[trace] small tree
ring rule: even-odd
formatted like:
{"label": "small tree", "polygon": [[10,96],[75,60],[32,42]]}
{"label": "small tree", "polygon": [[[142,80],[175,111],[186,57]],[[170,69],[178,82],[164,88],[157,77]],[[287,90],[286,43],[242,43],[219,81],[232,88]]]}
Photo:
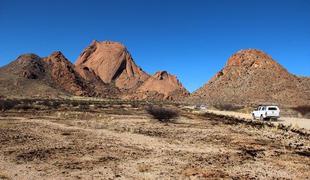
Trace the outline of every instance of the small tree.
{"label": "small tree", "polygon": [[155,106],[149,106],[146,110],[152,117],[160,122],[166,123],[175,121],[179,115],[179,113],[178,112],[174,110],[161,107]]}

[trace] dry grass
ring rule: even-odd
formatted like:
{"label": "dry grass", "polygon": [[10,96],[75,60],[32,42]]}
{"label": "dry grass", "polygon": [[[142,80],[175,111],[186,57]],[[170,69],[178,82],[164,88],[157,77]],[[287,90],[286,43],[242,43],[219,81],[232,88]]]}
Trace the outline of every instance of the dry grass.
{"label": "dry grass", "polygon": [[5,174],[1,172],[0,173],[0,179],[3,180],[10,180],[10,178]]}
{"label": "dry grass", "polygon": [[137,168],[139,172],[149,172],[151,169],[151,165],[143,163],[139,164],[138,164]]}

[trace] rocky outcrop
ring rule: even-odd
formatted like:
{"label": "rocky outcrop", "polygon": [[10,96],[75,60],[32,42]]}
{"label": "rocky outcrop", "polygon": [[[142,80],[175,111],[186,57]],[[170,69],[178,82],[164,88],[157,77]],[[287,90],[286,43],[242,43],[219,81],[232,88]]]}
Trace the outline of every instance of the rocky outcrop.
{"label": "rocky outcrop", "polygon": [[176,77],[169,74],[165,71],[161,71],[152,76],[149,75],[143,71],[140,67],[136,65],[133,59],[125,46],[117,42],[105,41],[103,42],[93,41],[90,46],[83,51],[75,63],[77,71],[84,78],[89,80],[98,78],[107,84],[114,85],[120,89],[123,98],[128,99],[155,99],[159,100],[166,99],[179,99],[188,96],[188,92],[177,79]]}
{"label": "rocky outcrop", "polygon": [[192,94],[192,98],[202,100],[211,104],[237,104],[242,105],[255,104],[267,102],[277,103],[283,105],[291,106],[304,105],[310,105],[310,96],[309,89],[305,85],[308,81],[291,74],[268,55],[260,50],[252,49],[248,49],[246,50],[242,50],[233,55],[229,58],[225,67],[220,71],[206,84]]}
{"label": "rocky outcrop", "polygon": [[139,87],[137,91],[140,92],[147,94],[148,93],[158,93],[163,95],[163,99],[175,100],[176,99],[181,99],[189,95],[189,93],[183,86],[179,81],[176,76],[174,76],[165,71],[159,71],[154,74],[154,75],[150,77]]}
{"label": "rocky outcrop", "polygon": [[62,53],[58,51],[53,53],[48,57],[47,58],[43,58],[42,60],[45,64],[47,68],[49,73],[49,77],[50,77],[54,86],[60,88],[64,89],[64,90],[73,94],[82,96],[83,95],[95,95],[88,91],[87,90],[88,88],[86,83],[79,75],[74,69],[74,66],[66,59]]}
{"label": "rocky outcrop", "polygon": [[[85,49],[79,57],[75,64],[76,64],[77,68],[86,69],[93,72],[97,76],[105,83],[113,83],[117,87],[123,90],[134,90],[146,80],[150,76],[141,69],[141,68],[136,65],[130,54],[125,47],[121,43],[107,41],[103,42],[93,41],[91,45]],[[85,76],[82,72],[81,76]]]}

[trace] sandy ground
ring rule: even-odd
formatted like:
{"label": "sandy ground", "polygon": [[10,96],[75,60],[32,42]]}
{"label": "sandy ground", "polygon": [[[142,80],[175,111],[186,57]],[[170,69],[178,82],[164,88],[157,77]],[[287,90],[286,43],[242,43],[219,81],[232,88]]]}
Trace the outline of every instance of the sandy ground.
{"label": "sandy ground", "polygon": [[[310,119],[300,118],[285,117],[281,117],[276,121],[271,121],[272,123],[277,124],[282,124],[287,126],[291,125],[293,127],[299,128],[303,128],[309,130],[310,130]],[[210,110],[205,111],[208,112],[223,115],[231,116],[239,118],[252,119],[252,118],[251,114],[240,113],[238,112],[228,111]]]}
{"label": "sandy ground", "polygon": [[124,109],[116,109],[110,113],[93,111],[89,112],[64,111],[56,112],[24,112],[4,113],[0,114],[0,179],[252,179],[306,179],[310,177],[310,161],[309,157],[310,145],[309,136],[301,136],[292,132],[287,132],[274,128],[264,127],[260,128],[245,124],[234,123],[212,116],[202,116],[184,112],[175,123],[166,124],[152,120],[148,114],[141,110],[124,111]]}

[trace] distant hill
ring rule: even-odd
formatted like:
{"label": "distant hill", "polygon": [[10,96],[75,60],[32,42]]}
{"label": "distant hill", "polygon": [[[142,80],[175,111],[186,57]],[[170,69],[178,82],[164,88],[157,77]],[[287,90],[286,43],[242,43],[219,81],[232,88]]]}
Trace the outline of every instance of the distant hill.
{"label": "distant hill", "polygon": [[19,56],[16,60],[5,66],[0,69],[1,78],[0,79],[1,95],[8,97],[18,97],[22,96],[31,97],[56,97],[62,95],[93,96],[107,97],[117,92],[117,89],[113,89],[102,82],[100,92],[96,89],[94,84],[83,78],[76,72],[73,64],[65,58],[61,52],[53,52],[49,57],[42,58],[34,54],[27,54]]}
{"label": "distant hill", "polygon": [[287,106],[291,106],[310,105],[310,85],[309,87],[310,78],[306,78],[298,77],[290,73],[268,55],[260,50],[252,49],[240,50],[229,58],[224,68],[217,73],[209,82],[192,94],[190,99],[199,102],[206,102],[210,104],[229,104],[246,105],[264,103],[276,103]]}

